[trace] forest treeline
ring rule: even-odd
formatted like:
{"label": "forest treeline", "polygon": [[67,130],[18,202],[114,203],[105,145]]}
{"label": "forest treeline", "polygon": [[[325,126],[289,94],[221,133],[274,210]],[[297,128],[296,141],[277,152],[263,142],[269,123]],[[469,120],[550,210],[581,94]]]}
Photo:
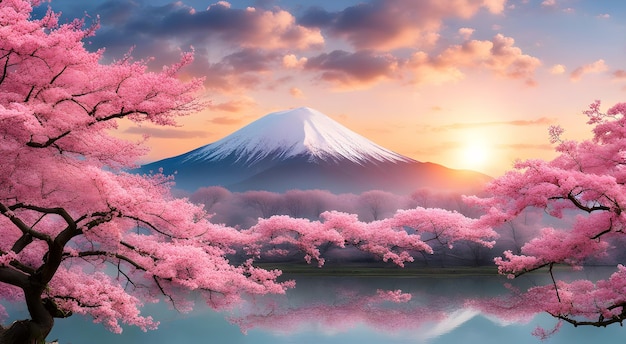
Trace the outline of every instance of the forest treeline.
{"label": "forest treeline", "polygon": [[[357,194],[348,193],[336,194],[326,190],[290,190],[284,193],[262,191],[232,192],[221,186],[202,187],[191,194],[180,194],[194,203],[204,205],[205,210],[212,214],[211,222],[246,229],[256,224],[260,218],[269,218],[276,215],[285,215],[295,218],[304,218],[314,221],[320,220],[320,214],[329,211],[336,211],[358,215],[359,221],[368,222],[380,220],[393,216],[397,210],[419,207],[428,208],[439,208],[454,211],[471,218],[478,218],[482,214],[481,210],[466,204],[461,193],[441,192],[430,189],[419,189],[407,195],[399,195],[379,190],[373,190]],[[543,209],[528,208],[517,218],[508,222],[497,228],[499,236],[493,249],[473,242],[459,242],[451,246],[434,236],[425,238],[435,249],[432,255],[422,253],[416,255],[416,260],[413,264],[417,266],[440,267],[467,266],[493,266],[493,259],[508,250],[515,254],[520,254],[523,245],[539,235],[544,227],[567,228],[574,219],[565,215],[562,219],[556,219],[546,214]],[[331,248],[324,253],[327,257],[326,264],[339,264],[353,262],[380,263],[371,256],[357,250]],[[626,254],[614,248],[611,255],[588,259],[587,265],[598,265],[611,264],[626,258]],[[302,261],[301,252],[294,252],[290,255],[275,258],[282,261],[287,260]],[[614,243],[618,248],[620,243]]]}

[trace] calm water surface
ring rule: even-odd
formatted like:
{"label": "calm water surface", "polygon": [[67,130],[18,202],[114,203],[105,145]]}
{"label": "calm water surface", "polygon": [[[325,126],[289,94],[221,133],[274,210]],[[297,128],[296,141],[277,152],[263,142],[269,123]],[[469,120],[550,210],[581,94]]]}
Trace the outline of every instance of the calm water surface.
{"label": "calm water surface", "polygon": [[[48,340],[58,339],[61,344],[140,343],[228,343],[281,344],[356,343],[360,344],[377,343],[559,343],[622,342],[626,334],[626,330],[618,325],[602,329],[588,327],[574,328],[566,324],[554,336],[543,342],[530,333],[539,325],[550,330],[557,322],[549,316],[540,314],[522,319],[503,319],[495,314],[484,314],[468,305],[468,300],[488,300],[508,292],[503,286],[508,280],[498,276],[396,277],[317,277],[292,275],[298,286],[285,295],[255,298],[228,312],[216,312],[199,304],[191,314],[179,314],[162,304],[148,306],[145,311],[161,322],[158,330],[145,333],[135,328],[125,328],[121,335],[110,333],[101,325],[92,323],[90,319],[77,316],[58,320]],[[393,303],[385,291],[399,290],[411,294],[410,300],[403,299]],[[537,275],[515,282],[527,285],[542,282]]]}

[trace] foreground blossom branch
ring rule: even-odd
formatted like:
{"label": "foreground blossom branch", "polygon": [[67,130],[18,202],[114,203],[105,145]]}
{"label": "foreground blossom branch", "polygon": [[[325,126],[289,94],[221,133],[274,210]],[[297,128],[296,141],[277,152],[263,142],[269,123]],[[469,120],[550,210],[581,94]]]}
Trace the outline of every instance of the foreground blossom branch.
{"label": "foreground blossom branch", "polygon": [[600,101],[595,101],[585,113],[594,135],[593,139],[579,142],[562,140],[563,128],[550,127],[551,141],[557,144],[556,150],[559,154],[553,161],[531,160],[517,163],[514,170],[493,181],[487,189],[492,196],[487,198],[470,197],[469,202],[484,207],[486,214],[479,220],[483,225],[495,227],[520,215],[524,209],[531,207],[540,208],[555,219],[571,219],[571,225],[563,228],[545,227],[538,236],[525,244],[518,255],[509,250],[495,260],[500,272],[512,278],[537,270],[547,269],[553,284],[530,288],[524,296],[528,304],[534,305],[537,311],[544,311],[563,321],[576,325],[605,326],[626,320],[626,298],[623,291],[626,286],[626,270],[621,263],[608,279],[595,282],[586,280],[567,283],[556,278],[552,267],[562,265],[580,268],[590,259],[609,256],[610,248],[623,242],[626,219],[624,212],[626,205],[626,156],[624,152],[626,140],[626,103],[617,104],[604,113],[600,111]]}

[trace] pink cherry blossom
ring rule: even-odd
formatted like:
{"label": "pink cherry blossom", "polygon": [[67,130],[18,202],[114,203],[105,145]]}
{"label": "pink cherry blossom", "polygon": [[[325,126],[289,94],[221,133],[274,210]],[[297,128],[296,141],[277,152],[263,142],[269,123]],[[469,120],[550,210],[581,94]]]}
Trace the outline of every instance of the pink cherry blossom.
{"label": "pink cherry blossom", "polygon": [[[600,102],[596,101],[583,113],[589,117],[589,123],[592,127],[593,139],[579,141],[561,140],[562,130],[555,127],[550,128],[551,141],[556,144],[557,157],[550,161],[530,160],[516,163],[515,169],[492,181],[488,187],[489,197],[468,197],[467,201],[484,209],[485,213],[477,222],[482,225],[496,227],[519,216],[527,208],[538,208],[554,218],[570,218],[572,224],[562,227],[547,227],[542,229],[539,235],[522,246],[520,254],[507,251],[495,260],[500,272],[512,278],[528,272],[543,269],[551,276],[551,284],[531,288],[520,296],[523,305],[547,312],[562,321],[578,325],[604,326],[615,323],[622,323],[626,318],[626,284],[624,267],[619,265],[616,272],[608,279],[595,282],[585,280],[566,282],[558,280],[552,272],[555,265],[566,265],[577,269],[585,265],[588,259],[596,257],[606,257],[610,248],[624,235],[626,224],[624,210],[626,206],[626,156],[623,151],[626,146],[626,106],[623,102],[613,106],[605,113],[600,112]],[[542,337],[553,332],[539,329],[536,333]]]}

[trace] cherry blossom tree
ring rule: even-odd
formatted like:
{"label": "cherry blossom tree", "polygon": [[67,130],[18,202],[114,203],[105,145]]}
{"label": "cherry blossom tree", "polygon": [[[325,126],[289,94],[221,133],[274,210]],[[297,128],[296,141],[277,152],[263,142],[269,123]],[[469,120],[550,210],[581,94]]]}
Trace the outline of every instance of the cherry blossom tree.
{"label": "cherry blossom tree", "polygon": [[[576,325],[606,326],[615,323],[621,324],[626,318],[626,269],[621,263],[608,279],[596,281],[582,280],[567,282],[559,279],[555,266],[562,265],[580,268],[591,259],[606,258],[611,246],[624,236],[626,222],[626,103],[616,104],[604,113],[600,111],[600,101],[595,101],[584,113],[588,118],[588,124],[592,126],[593,138],[579,142],[562,139],[563,129],[557,126],[550,127],[551,142],[556,144],[557,157],[550,161],[530,160],[516,163],[515,169],[492,181],[488,189],[491,196],[483,198],[471,197],[470,202],[484,207],[487,213],[478,220],[484,225],[496,227],[517,218],[528,208],[540,208],[555,219],[567,218],[566,225],[541,228],[540,234],[523,245],[519,253],[508,251],[495,260],[500,272],[513,278],[535,270],[545,270],[550,277],[551,283],[531,288],[521,295],[525,306],[544,311],[563,321]],[[539,335],[548,333],[539,331]]]}
{"label": "cherry blossom tree", "polygon": [[267,218],[271,216],[279,214],[283,208],[283,200],[279,194],[274,192],[264,191],[256,191],[252,190],[242,194],[243,203],[250,208],[255,210],[263,218]]}
{"label": "cherry blossom tree", "polygon": [[380,190],[371,190],[363,193],[358,196],[357,203],[360,209],[359,214],[366,220],[372,220],[376,221],[389,216],[384,216],[394,211],[398,208],[399,204],[396,204],[397,196],[391,193]]}
{"label": "cherry blossom tree", "polygon": [[[491,248],[494,244],[495,233],[491,228],[477,226],[476,221],[460,214],[442,209],[415,208],[407,210],[398,210],[393,217],[373,222],[361,222],[356,215],[333,211],[322,213],[320,222],[281,216],[274,216],[267,219],[259,219],[258,223],[244,232],[255,238],[259,246],[267,248],[258,250],[271,254],[286,254],[291,251],[280,247],[294,247],[305,254],[304,259],[310,263],[315,259],[321,267],[325,261],[320,251],[320,247],[335,246],[341,248],[353,246],[385,261],[390,261],[400,266],[414,261],[414,255],[418,252],[433,254],[433,248],[429,242],[433,242],[451,247],[457,242],[474,242]],[[428,239],[423,240],[421,235],[427,235]]]}
{"label": "cherry blossom tree", "polygon": [[224,258],[234,244],[246,245],[246,238],[235,230],[210,224],[201,208],[171,196],[169,189],[170,179],[161,175],[141,176],[125,173],[146,151],[141,144],[124,141],[109,135],[120,119],[164,125],[174,125],[176,117],[197,111],[202,105],[196,94],[203,82],[198,78],[183,83],[175,76],[178,70],[192,61],[192,53],[183,53],[180,62],[156,72],[148,71],[146,61],[134,61],[128,56],[109,64],[101,64],[102,51],[90,52],[84,48],[84,40],[95,32],[97,24],[87,28],[81,20],[59,25],[58,15],[49,10],[42,19],[31,19],[31,11],[38,1],[2,0],[0,5],[0,197],[0,294],[4,300],[24,300],[32,319],[18,322],[0,332],[0,343],[40,343],[53,327],[53,317],[64,317],[74,313],[90,315],[113,331],[121,331],[120,322],[145,329],[154,328],[158,322],[138,312],[143,302],[155,302],[162,295],[179,309],[186,309],[191,305],[184,301],[185,290],[200,290],[210,304],[217,307],[233,301],[243,292],[259,293],[282,292],[290,283],[276,283],[277,271],[258,270],[247,263],[237,267]]}
{"label": "cherry blossom tree", "polygon": [[[178,116],[190,114],[203,107],[197,96],[202,84],[200,79],[181,81],[175,74],[194,59],[191,53],[183,53],[180,62],[156,72],[148,69],[147,61],[135,61],[129,56],[107,64],[101,62],[102,51],[90,52],[84,48],[85,40],[96,32],[97,24],[87,28],[82,20],[59,25],[57,15],[50,10],[40,19],[31,18],[33,7],[40,4],[37,0],[0,0],[0,297],[4,300],[22,301],[26,304],[31,317],[0,329],[0,343],[41,343],[54,325],[54,318],[80,314],[88,315],[114,332],[122,332],[121,323],[147,329],[156,328],[157,321],[141,313],[142,304],[164,300],[180,311],[189,310],[199,295],[213,308],[225,307],[238,301],[243,294],[281,293],[295,284],[291,281],[277,282],[280,271],[255,268],[253,261],[267,245],[286,243],[300,248],[309,259],[323,263],[318,246],[329,242],[341,247],[349,243],[375,255],[400,265],[411,260],[411,250],[432,252],[432,248],[418,235],[422,230],[450,243],[468,239],[490,245],[494,233],[488,227],[478,228],[475,221],[451,212],[421,209],[399,212],[392,218],[367,224],[357,221],[356,217],[341,213],[328,213],[322,222],[275,216],[245,231],[211,223],[202,207],[171,195],[172,179],[159,173],[146,176],[126,173],[146,150],[141,142],[128,142],[111,135],[120,120],[168,125],[174,125]],[[240,264],[228,259],[239,250],[249,254]]]}
{"label": "cherry blossom tree", "polygon": [[189,196],[189,200],[194,203],[203,205],[205,210],[209,211],[218,203],[223,201],[231,196],[231,192],[225,188],[220,186],[211,186],[209,187],[203,187],[197,190]]}

